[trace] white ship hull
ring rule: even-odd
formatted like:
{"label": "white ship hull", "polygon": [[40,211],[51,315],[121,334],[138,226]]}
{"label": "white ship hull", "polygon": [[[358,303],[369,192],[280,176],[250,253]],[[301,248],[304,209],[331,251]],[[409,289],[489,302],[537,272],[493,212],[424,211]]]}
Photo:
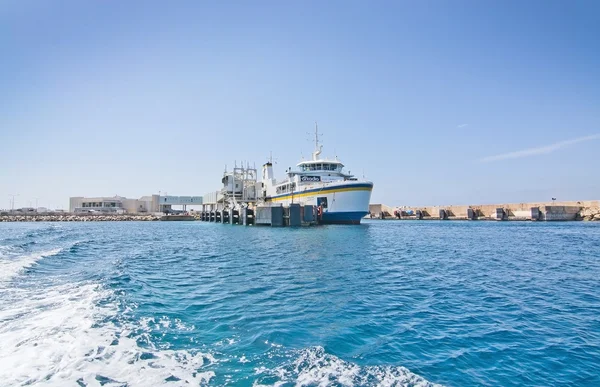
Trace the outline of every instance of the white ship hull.
{"label": "white ship hull", "polygon": [[357,181],[353,182],[345,181],[337,183],[332,183],[320,186],[315,186],[307,187],[292,193],[270,197],[266,201],[284,205],[285,207],[291,203],[298,203],[304,205],[322,206],[322,216],[321,223],[328,224],[359,224],[362,218],[369,213],[369,206],[373,183],[364,181],[362,182]]}

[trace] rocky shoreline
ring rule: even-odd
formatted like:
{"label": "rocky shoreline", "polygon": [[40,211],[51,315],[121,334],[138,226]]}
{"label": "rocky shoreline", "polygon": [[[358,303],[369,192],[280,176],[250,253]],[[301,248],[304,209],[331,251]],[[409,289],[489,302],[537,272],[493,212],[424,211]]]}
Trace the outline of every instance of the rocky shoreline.
{"label": "rocky shoreline", "polygon": [[580,211],[578,215],[578,219],[580,220],[587,221],[600,221],[600,207],[595,207],[597,208],[585,208]]}
{"label": "rocky shoreline", "polygon": [[38,214],[34,215],[4,215],[0,216],[0,222],[91,222],[114,221],[156,221],[160,220],[160,216],[154,215],[87,215],[63,214],[64,215],[43,215]]}

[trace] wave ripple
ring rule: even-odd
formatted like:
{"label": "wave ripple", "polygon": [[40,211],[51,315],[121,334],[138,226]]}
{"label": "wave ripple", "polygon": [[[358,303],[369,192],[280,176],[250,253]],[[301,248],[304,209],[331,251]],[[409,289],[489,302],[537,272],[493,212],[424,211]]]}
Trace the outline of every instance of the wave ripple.
{"label": "wave ripple", "polygon": [[292,229],[226,226],[201,222],[104,223],[87,224],[0,224],[0,385],[113,386],[252,386],[433,386],[433,382],[451,386],[508,385],[600,385],[600,254],[600,224],[568,223],[398,222],[369,222],[359,227],[334,226]]}
{"label": "wave ripple", "polygon": [[0,283],[10,280],[20,273],[33,265],[42,258],[52,256],[58,254],[62,251],[62,248],[54,248],[49,250],[31,253],[25,255],[11,254],[10,253],[2,257],[0,261]]}

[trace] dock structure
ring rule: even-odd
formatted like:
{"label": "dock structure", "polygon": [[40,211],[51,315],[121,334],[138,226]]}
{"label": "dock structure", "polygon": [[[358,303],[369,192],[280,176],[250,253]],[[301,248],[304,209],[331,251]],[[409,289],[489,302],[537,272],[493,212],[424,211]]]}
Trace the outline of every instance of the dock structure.
{"label": "dock structure", "polygon": [[282,227],[297,227],[317,225],[319,218],[317,208],[311,205],[290,204],[289,206],[275,205],[270,206],[264,205],[242,208],[241,211],[233,209],[222,209],[218,211],[202,211],[200,217],[201,221],[227,224],[248,226],[253,225],[259,226]]}
{"label": "dock structure", "polygon": [[223,186],[221,190],[208,193],[202,197],[202,209],[199,216],[201,221],[243,226],[258,225],[277,227],[289,226],[293,227],[306,226],[318,224],[319,214],[316,207],[312,205],[303,205],[292,203],[286,206],[271,203],[267,204],[259,201],[263,183],[257,183],[257,169],[248,165],[238,167],[237,163],[230,173],[226,169],[222,180]]}

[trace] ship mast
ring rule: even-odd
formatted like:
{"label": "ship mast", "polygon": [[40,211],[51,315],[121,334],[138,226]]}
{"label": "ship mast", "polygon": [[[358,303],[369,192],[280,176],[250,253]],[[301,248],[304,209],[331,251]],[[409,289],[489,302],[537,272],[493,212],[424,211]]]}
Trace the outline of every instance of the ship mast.
{"label": "ship mast", "polygon": [[319,145],[319,140],[318,125],[316,121],[315,124],[315,150],[312,155],[313,155],[313,161],[316,161],[321,153],[322,149],[322,145]]}

